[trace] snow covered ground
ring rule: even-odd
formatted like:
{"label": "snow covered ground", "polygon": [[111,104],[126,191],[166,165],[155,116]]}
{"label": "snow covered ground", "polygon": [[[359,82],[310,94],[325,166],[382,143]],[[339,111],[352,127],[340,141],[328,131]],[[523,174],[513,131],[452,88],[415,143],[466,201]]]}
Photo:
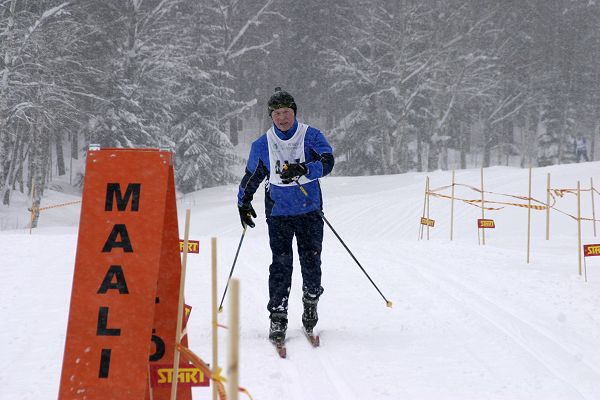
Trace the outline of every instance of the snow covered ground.
{"label": "snow covered ground", "polygon": [[[578,273],[576,220],[553,210],[549,242],[545,238],[545,211],[532,211],[531,263],[526,263],[527,235],[527,209],[515,207],[485,213],[496,222],[496,229],[486,231],[486,246],[479,245],[475,219],[481,218],[481,209],[457,201],[454,207],[454,241],[450,241],[450,200],[431,198],[430,217],[436,220],[427,240],[417,240],[426,174],[410,174],[369,177],[329,177],[322,180],[325,214],[394,307],[389,308],[327,227],[322,260],[325,292],[319,305],[321,347],[313,350],[301,334],[301,275],[296,267],[290,303],[288,338],[288,359],[279,359],[268,340],[267,279],[270,257],[261,188],[253,204],[259,214],[257,227],[247,233],[234,275],[241,280],[242,303],[240,380],[256,400],[303,399],[513,399],[600,399],[600,258],[587,258],[588,283]],[[6,223],[0,235],[0,251],[2,268],[0,314],[0,399],[31,400],[55,399],[58,391],[76,245],[79,205],[43,211],[38,230],[14,229],[9,224],[24,227],[27,216],[24,198],[16,198],[14,207],[0,209]],[[210,360],[210,322],[209,239],[218,237],[221,294],[242,232],[235,204],[236,186],[227,186],[199,191],[178,200],[181,231],[186,207],[192,210],[191,238],[201,240],[201,255],[190,255],[185,300],[194,307],[189,324],[191,349],[206,360]],[[552,188],[575,188],[579,179],[583,188],[589,188],[591,174],[600,170],[600,162],[533,169],[533,197],[545,201],[547,172],[552,172]],[[497,193],[528,195],[528,170],[496,167],[485,170],[485,189]],[[479,169],[456,171],[457,183],[480,186]],[[429,174],[432,188],[450,184],[451,172],[438,171]],[[576,197],[568,194],[558,200],[558,209],[576,215]],[[41,206],[76,200],[74,196],[50,191]],[[594,236],[591,222],[583,223],[583,243],[600,243]],[[582,216],[592,217],[590,191],[582,194]],[[459,186],[455,195],[470,199],[480,198],[477,193]],[[194,388],[194,399],[210,399],[210,389]],[[221,364],[226,362],[226,331],[221,331]],[[516,202],[494,194],[485,199]],[[221,322],[228,321],[227,301]]]}

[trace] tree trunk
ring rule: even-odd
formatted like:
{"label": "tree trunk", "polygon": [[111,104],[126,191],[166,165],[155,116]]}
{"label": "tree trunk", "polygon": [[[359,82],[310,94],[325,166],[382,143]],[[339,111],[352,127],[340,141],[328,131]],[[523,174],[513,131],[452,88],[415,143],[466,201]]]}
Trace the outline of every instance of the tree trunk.
{"label": "tree trunk", "polygon": [[600,123],[597,123],[597,126],[593,129],[591,137],[591,142],[590,157],[590,161],[595,161],[595,153],[596,141],[596,137],[600,131]]}
{"label": "tree trunk", "polygon": [[[466,169],[467,167],[467,154],[469,150],[469,146],[468,146],[470,138],[470,131],[469,133],[459,134],[460,159],[460,168],[462,169]],[[461,132],[467,132],[467,130],[461,130]]]}
{"label": "tree trunk", "polygon": [[16,191],[16,183],[19,182],[19,192],[24,193],[24,184],[23,178],[24,162],[27,156],[28,152],[24,152],[25,146],[25,140],[23,140],[21,145],[19,149],[18,160],[19,165],[12,182],[12,189]]}
{"label": "tree trunk", "polygon": [[57,134],[55,138],[56,138],[56,153],[58,173],[59,176],[62,176],[66,174],[65,163],[64,158],[62,134]]}
{"label": "tree trunk", "polygon": [[386,175],[390,173],[390,165],[391,151],[390,134],[384,129],[381,130],[382,136],[381,147],[382,175]]}
{"label": "tree trunk", "polygon": [[[4,67],[1,71],[0,80],[0,115],[4,114],[7,108],[8,86],[10,67],[12,64],[11,50],[12,46],[12,34],[15,22],[14,18],[16,5],[16,0],[12,0],[7,8],[8,21],[3,33],[3,40],[6,44],[4,53],[0,55]],[[8,177],[6,167],[6,160],[8,159],[9,145],[9,137],[5,123],[7,120],[3,115],[0,119],[0,182],[4,183],[5,179]]]}
{"label": "tree trunk", "polygon": [[14,145],[10,159],[9,166],[6,172],[5,177],[2,188],[2,201],[4,205],[10,205],[11,183],[14,172],[16,168],[18,152],[21,140],[18,137]]}
{"label": "tree trunk", "polygon": [[484,144],[483,151],[483,158],[482,167],[486,168],[490,166],[491,150],[491,127],[489,122],[486,118],[486,120],[482,121],[483,125],[482,127],[483,131],[483,140]]}
{"label": "tree trunk", "polygon": [[440,158],[439,162],[442,170],[448,170],[448,147],[446,143],[441,147],[440,154]]}
{"label": "tree trunk", "polygon": [[564,151],[566,132],[566,121],[567,107],[568,102],[566,100],[562,110],[559,130],[558,135],[559,135],[558,158],[558,164],[562,164],[564,160]]}
{"label": "tree trunk", "polygon": [[47,146],[44,146],[44,157],[45,161],[44,168],[45,184],[51,182],[53,178],[53,162],[52,149],[50,141],[48,137]]}
{"label": "tree trunk", "polygon": [[230,141],[233,146],[236,146],[239,142],[238,121],[240,120],[236,117],[234,117],[229,120]]}
{"label": "tree trunk", "polygon": [[427,171],[433,171],[438,169],[439,155],[439,144],[434,140],[432,140],[430,135],[430,139],[428,142],[428,146],[427,167]]}
{"label": "tree trunk", "polygon": [[8,155],[9,151],[9,138],[8,134],[4,132],[2,126],[0,126],[0,183],[4,183],[5,179],[8,179],[8,170],[7,172],[8,167],[7,162],[9,159]]}
{"label": "tree trunk", "polygon": [[422,158],[423,146],[422,135],[418,133],[417,134],[417,172],[423,172],[423,162]]}
{"label": "tree trunk", "polygon": [[35,228],[38,226],[39,218],[39,210],[44,187],[45,165],[47,165],[47,151],[48,147],[47,142],[43,137],[44,135],[40,128],[33,128],[35,132],[34,135],[37,139],[33,144],[33,150],[31,153],[33,160],[31,164],[31,172],[33,187],[33,196],[32,209],[35,211],[31,222],[31,228]]}
{"label": "tree trunk", "polygon": [[79,132],[76,132],[72,134],[71,139],[71,158],[78,160],[79,148]]}

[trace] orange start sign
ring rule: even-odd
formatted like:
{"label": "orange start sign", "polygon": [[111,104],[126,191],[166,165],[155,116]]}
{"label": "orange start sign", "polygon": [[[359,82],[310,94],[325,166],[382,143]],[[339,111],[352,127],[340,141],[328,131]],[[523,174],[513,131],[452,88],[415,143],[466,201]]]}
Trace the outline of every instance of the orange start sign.
{"label": "orange start sign", "polygon": [[584,245],[584,257],[595,256],[600,256],[600,244],[587,244],[589,245]]}
{"label": "orange start sign", "polygon": [[429,226],[430,227],[434,227],[435,221],[435,220],[423,217],[421,219],[421,225]]}
{"label": "orange start sign", "polygon": [[495,224],[494,220],[490,219],[479,219],[477,220],[478,228],[484,229],[485,228],[495,228]]}
{"label": "orange start sign", "polygon": [[[193,240],[188,240],[188,253],[200,254],[199,253],[199,241]],[[182,239],[180,239],[179,244],[180,252],[183,253],[184,251],[184,247],[185,241]]]}

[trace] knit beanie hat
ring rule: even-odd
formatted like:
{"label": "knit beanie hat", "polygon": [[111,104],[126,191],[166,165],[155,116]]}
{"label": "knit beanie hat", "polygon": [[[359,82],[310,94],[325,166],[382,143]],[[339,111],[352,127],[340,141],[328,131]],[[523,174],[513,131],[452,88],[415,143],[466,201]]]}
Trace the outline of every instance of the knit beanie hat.
{"label": "knit beanie hat", "polygon": [[281,87],[276,87],[275,91],[268,101],[268,111],[270,117],[274,110],[281,108],[291,108],[294,112],[294,114],[297,114],[297,107],[294,98],[287,92],[282,90]]}

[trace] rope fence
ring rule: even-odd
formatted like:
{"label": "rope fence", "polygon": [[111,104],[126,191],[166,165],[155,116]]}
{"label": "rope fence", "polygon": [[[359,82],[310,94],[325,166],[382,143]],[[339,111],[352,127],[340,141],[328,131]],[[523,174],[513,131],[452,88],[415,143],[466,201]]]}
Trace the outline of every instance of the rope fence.
{"label": "rope fence", "polygon": [[[555,206],[557,202],[557,197],[562,198],[565,193],[577,195],[577,189],[551,189],[550,194],[553,203],[549,205],[533,197],[514,195],[484,190],[465,184],[455,183],[454,187],[464,187],[472,190],[478,193],[483,193],[491,195],[502,196],[525,201],[531,201],[537,203],[533,205],[519,203],[485,200],[485,204],[493,204],[502,205],[502,207],[490,207],[481,205],[482,199],[467,199],[440,193],[440,192],[453,187],[453,185],[442,186],[437,188],[430,189],[425,195],[441,198],[460,201],[473,206],[487,210],[494,211],[502,210],[507,206],[511,206],[525,208],[529,208],[533,210],[543,211],[550,208],[571,218],[577,221],[577,217],[559,209]],[[580,217],[581,220],[588,221],[600,221],[599,219]],[[591,189],[580,189],[580,192],[591,192]],[[593,191],[600,194],[594,187]]]}
{"label": "rope fence", "polygon": [[[427,241],[429,237],[429,228],[435,226],[435,220],[430,217],[430,197],[451,200],[450,225],[450,240],[453,240],[454,208],[454,200],[479,208],[482,212],[481,219],[477,219],[478,239],[479,243],[485,245],[485,229],[495,228],[494,221],[485,218],[485,211],[498,211],[510,207],[524,208],[528,210],[527,245],[527,263],[529,263],[530,257],[531,227],[531,211],[546,211],[546,240],[550,239],[550,209],[577,222],[578,235],[578,246],[579,274],[582,275],[581,228],[581,222],[593,222],[594,237],[596,237],[596,222],[600,221],[595,214],[595,196],[600,195],[600,191],[594,187],[593,178],[590,178],[590,188],[582,188],[578,180],[576,188],[552,188],[550,184],[550,174],[548,173],[546,193],[548,199],[544,202],[531,196],[532,171],[529,167],[529,192],[527,196],[484,190],[484,179],[483,168],[481,168],[481,187],[455,182],[455,172],[452,170],[452,184],[431,188],[429,177],[426,177],[425,194],[423,213],[420,219],[420,232],[419,239],[423,239],[424,226],[427,230]],[[558,208],[559,200],[571,195],[576,196],[577,200],[577,211],[576,215]],[[586,193],[590,193],[592,213],[591,217],[581,215],[581,196]],[[472,198],[467,195],[455,196],[455,188],[463,188],[478,194]],[[587,283],[587,272],[585,279]]]}

